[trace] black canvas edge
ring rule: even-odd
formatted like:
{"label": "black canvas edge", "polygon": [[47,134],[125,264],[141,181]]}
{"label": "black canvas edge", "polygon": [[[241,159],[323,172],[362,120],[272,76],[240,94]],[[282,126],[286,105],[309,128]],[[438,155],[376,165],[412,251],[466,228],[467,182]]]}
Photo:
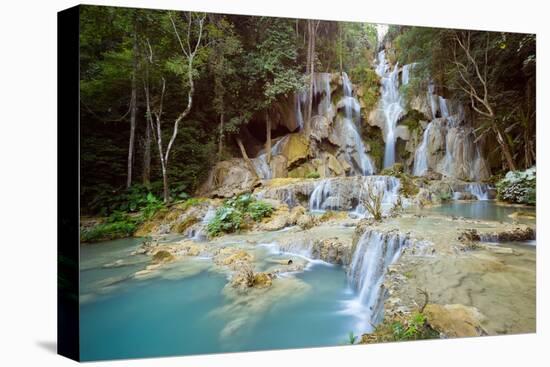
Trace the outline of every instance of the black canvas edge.
{"label": "black canvas edge", "polygon": [[80,6],[76,6],[57,13],[57,89],[57,155],[57,208],[58,212],[57,217],[58,254],[57,275],[58,288],[57,301],[57,353],[73,360],[80,361],[79,292],[79,217],[80,213],[79,204],[79,168],[80,150],[79,89],[79,36]]}

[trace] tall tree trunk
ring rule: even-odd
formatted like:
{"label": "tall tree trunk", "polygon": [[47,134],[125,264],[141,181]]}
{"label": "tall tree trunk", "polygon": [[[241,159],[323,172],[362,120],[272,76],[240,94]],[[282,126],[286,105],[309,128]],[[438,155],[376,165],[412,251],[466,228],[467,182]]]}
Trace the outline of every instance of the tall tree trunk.
{"label": "tall tree trunk", "polygon": [[496,121],[493,121],[493,129],[495,133],[503,154],[508,167],[508,169],[513,171],[516,170],[516,167],[511,151],[505,135],[497,125]]}
{"label": "tall tree trunk", "polygon": [[269,116],[269,112],[266,111],[266,141],[265,145],[266,153],[266,160],[269,165],[271,161],[271,121]]}
{"label": "tall tree trunk", "polygon": [[308,98],[308,104],[306,116],[306,119],[304,123],[305,127],[306,136],[310,136],[309,135],[311,128],[312,109],[313,103],[313,81],[315,57],[315,42],[317,26],[319,25],[319,21],[315,24],[313,20],[307,20],[308,30],[308,47],[307,60],[306,73],[308,73],[310,77],[309,89]]}
{"label": "tall tree trunk", "polygon": [[236,137],[236,141],[240,149],[243,158],[247,164],[249,168],[249,169],[255,177],[255,178],[259,178],[259,177],[254,166],[252,162],[248,156],[244,146],[241,139],[238,137]]}
{"label": "tall tree trunk", "polygon": [[136,81],[137,67],[137,59],[138,55],[137,44],[137,30],[134,26],[133,49],[133,65],[131,85],[131,103],[130,130],[129,146],[128,151],[127,174],[127,182],[126,187],[129,188],[132,182],[132,173],[133,163],[134,149],[135,135],[136,121],[137,99]]}
{"label": "tall tree trunk", "polygon": [[146,127],[144,143],[144,151],[143,162],[142,179],[143,185],[149,188],[150,186],[151,161],[151,126],[149,122],[146,122]]}
{"label": "tall tree trunk", "polygon": [[218,145],[218,160],[221,160],[222,158],[223,149],[224,133],[224,115],[223,111],[220,115],[220,129]]}

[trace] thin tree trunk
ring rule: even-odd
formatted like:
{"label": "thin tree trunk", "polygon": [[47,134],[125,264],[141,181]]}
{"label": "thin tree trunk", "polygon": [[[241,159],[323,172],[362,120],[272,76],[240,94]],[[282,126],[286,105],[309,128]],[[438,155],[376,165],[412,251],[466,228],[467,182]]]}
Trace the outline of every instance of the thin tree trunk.
{"label": "thin tree trunk", "polygon": [[271,161],[271,122],[268,111],[267,113],[266,111],[266,143],[265,147],[266,151],[266,160],[269,165]]}
{"label": "thin tree trunk", "polygon": [[505,159],[509,170],[515,171],[516,170],[516,166],[509,146],[507,140],[506,142],[506,137],[499,127],[497,125],[495,121],[493,121],[493,128],[495,132],[497,138],[497,142],[498,142],[500,146]]}
{"label": "thin tree trunk", "polygon": [[132,173],[133,161],[134,149],[135,135],[136,121],[137,99],[136,81],[137,67],[137,30],[134,26],[133,49],[133,67],[131,85],[131,103],[130,130],[129,146],[128,151],[127,174],[127,182],[126,187],[129,188],[132,182]]}
{"label": "thin tree trunk", "polygon": [[313,31],[314,28],[312,19],[307,21],[308,29],[308,44],[307,63],[307,67],[309,74],[310,78],[309,82],[308,103],[307,111],[306,115],[305,128],[306,135],[309,136],[310,130],[312,113],[313,95],[313,84],[314,64],[314,60]]}
{"label": "thin tree trunk", "polygon": [[220,115],[220,131],[218,145],[218,160],[221,160],[222,158],[223,147],[224,135],[224,115],[223,111]]}
{"label": "thin tree trunk", "polygon": [[241,151],[242,156],[249,168],[253,175],[257,178],[259,178],[259,177],[254,166],[252,162],[248,156],[244,146],[241,139],[238,137],[236,137],[236,141]]}
{"label": "thin tree trunk", "polygon": [[146,126],[144,145],[144,151],[143,164],[142,179],[143,185],[149,188],[150,186],[151,161],[151,126],[147,121]]}

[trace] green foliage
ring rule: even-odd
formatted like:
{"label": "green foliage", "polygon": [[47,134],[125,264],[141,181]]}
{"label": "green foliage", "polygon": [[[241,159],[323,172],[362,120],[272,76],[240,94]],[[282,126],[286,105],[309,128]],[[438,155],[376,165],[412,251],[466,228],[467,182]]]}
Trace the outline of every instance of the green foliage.
{"label": "green foliage", "polygon": [[354,335],[353,331],[350,331],[348,335],[348,339],[347,343],[351,345],[355,344],[358,338],[358,336]]}
{"label": "green foliage", "polygon": [[401,125],[407,126],[411,134],[412,134],[416,133],[414,132],[421,129],[420,121],[422,120],[426,121],[426,116],[425,116],[420,112],[416,110],[409,110],[406,115],[402,117],[402,118],[398,123]]}
{"label": "green foliage", "polygon": [[240,230],[248,219],[259,221],[265,217],[270,216],[274,209],[270,204],[257,200],[251,194],[244,194],[225,201],[223,206],[217,210],[215,217],[208,223],[207,228],[208,233],[212,238],[223,233],[232,233]]}
{"label": "green foliage", "polygon": [[447,202],[451,200],[452,198],[452,194],[449,192],[441,192],[438,197],[441,202]]}
{"label": "green foliage", "polygon": [[313,172],[310,172],[306,174],[306,178],[311,179],[316,179],[320,178],[320,174],[316,171],[311,171]]}
{"label": "green foliage", "polygon": [[354,83],[358,85],[361,91],[359,97],[363,101],[364,107],[364,114],[367,114],[375,108],[378,102],[380,95],[379,77],[371,65],[367,63],[360,65],[351,71],[350,76]]}
{"label": "green foliage", "polygon": [[273,207],[270,205],[262,201],[254,201],[248,205],[247,210],[251,217],[254,221],[260,221],[262,218],[270,216],[273,211]]}
{"label": "green foliage", "polygon": [[127,237],[132,235],[135,231],[140,221],[140,218],[131,217],[125,213],[118,211],[116,211],[108,217],[105,222],[89,228],[82,229],[80,235],[81,242],[95,242]]}
{"label": "green foliage", "polygon": [[366,337],[368,338],[362,342],[370,343],[375,342],[404,341],[428,339],[432,339],[439,338],[439,333],[431,328],[425,315],[419,312],[415,312],[407,318],[401,317],[396,317],[389,319],[385,319],[381,324],[376,327],[374,332]]}
{"label": "green foliage", "polygon": [[511,171],[507,173],[503,179],[498,182],[496,186],[497,190],[497,198],[500,200],[523,204],[536,205],[536,166],[524,171]]}

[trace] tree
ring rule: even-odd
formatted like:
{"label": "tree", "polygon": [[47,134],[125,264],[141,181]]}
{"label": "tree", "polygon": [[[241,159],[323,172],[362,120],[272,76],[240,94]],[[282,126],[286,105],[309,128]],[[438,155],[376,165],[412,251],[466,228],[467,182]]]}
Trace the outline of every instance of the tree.
{"label": "tree", "polygon": [[219,117],[218,140],[218,160],[222,159],[223,147],[226,131],[226,113],[227,105],[226,101],[231,98],[228,95],[236,92],[240,81],[237,77],[237,68],[239,57],[243,50],[240,40],[235,32],[234,26],[225,16],[219,15],[210,15],[210,22],[208,30],[210,47],[209,52],[209,65],[214,81],[214,92],[213,107],[216,113]]}
{"label": "tree", "polygon": [[[168,166],[171,151],[178,133],[179,123],[190,113],[193,103],[193,98],[195,90],[194,81],[196,71],[195,68],[195,59],[201,50],[206,16],[197,14],[190,12],[186,14],[186,18],[184,23],[185,35],[182,39],[179,29],[181,26],[173,14],[169,12],[168,17],[174,35],[182,55],[177,56],[168,61],[169,68],[178,75],[183,75],[187,90],[187,101],[185,109],[174,119],[172,126],[172,133],[166,148],[164,148],[162,138],[163,110],[164,100],[166,92],[166,77],[161,77],[160,95],[156,109],[151,108],[151,99],[149,85],[146,82],[145,89],[148,121],[153,131],[155,131],[160,161],[163,180],[163,194],[164,202],[169,202],[170,196],[168,177]],[[150,60],[152,60],[152,49],[150,52]]]}
{"label": "tree", "polygon": [[491,38],[490,33],[486,33],[486,39],[484,49],[476,54],[472,46],[472,31],[453,31],[453,39],[455,44],[453,48],[453,62],[456,67],[456,71],[459,77],[456,83],[457,87],[469,98],[471,108],[483,117],[486,117],[501,149],[510,170],[516,170],[516,166],[512,154],[510,147],[502,129],[497,122],[493,103],[491,103],[491,98],[490,93],[494,93],[497,91],[492,90],[488,76],[489,61],[488,57]]}

